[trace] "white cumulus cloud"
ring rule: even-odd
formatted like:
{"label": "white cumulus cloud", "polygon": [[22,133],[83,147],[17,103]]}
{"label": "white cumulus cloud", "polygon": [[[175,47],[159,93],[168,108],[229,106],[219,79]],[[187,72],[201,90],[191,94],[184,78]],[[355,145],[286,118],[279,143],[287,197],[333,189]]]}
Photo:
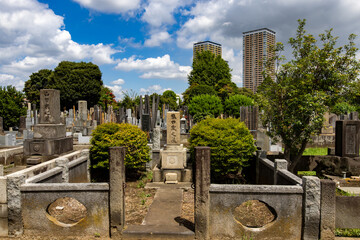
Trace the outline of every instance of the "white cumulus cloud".
{"label": "white cumulus cloud", "polygon": [[160,46],[164,43],[171,42],[171,36],[168,32],[164,31],[156,33],[155,33],[151,35],[150,39],[145,40],[144,46],[151,47]]}
{"label": "white cumulus cloud", "polygon": [[135,59],[135,56],[128,58],[121,59],[117,64],[116,69],[126,71],[138,71],[142,73],[141,78],[150,78],[171,79],[175,79],[186,80],[187,76],[191,70],[191,66],[182,66],[175,62],[171,60],[169,55],[167,54],[161,57],[143,59]]}
{"label": "white cumulus cloud", "polygon": [[163,88],[159,85],[152,85],[147,88],[140,88],[140,93],[145,94],[150,94],[154,93],[161,94],[165,91],[167,90],[171,90],[171,88],[165,88],[165,89]]}
{"label": "white cumulus cloud", "polygon": [[[0,0],[0,74],[4,75],[9,74],[14,76],[14,79],[21,79],[22,82],[26,81],[30,74],[44,68],[54,68],[61,60],[67,60],[74,61],[78,60],[91,61],[97,64],[107,64],[114,63],[112,55],[118,51],[113,49],[111,45],[97,44],[80,44],[73,41],[69,32],[65,30],[64,21],[63,17],[57,15],[45,4],[40,3],[35,0],[16,0],[10,1]],[[0,85],[7,85],[12,83],[9,81],[2,81]]]}
{"label": "white cumulus cloud", "polygon": [[121,14],[130,11],[138,9],[140,6],[140,0],[89,0],[73,0],[78,3],[85,8],[91,9],[100,12]]}
{"label": "white cumulus cloud", "polygon": [[124,80],[120,78],[112,82],[112,84],[117,85],[123,85],[125,82],[125,80]]}

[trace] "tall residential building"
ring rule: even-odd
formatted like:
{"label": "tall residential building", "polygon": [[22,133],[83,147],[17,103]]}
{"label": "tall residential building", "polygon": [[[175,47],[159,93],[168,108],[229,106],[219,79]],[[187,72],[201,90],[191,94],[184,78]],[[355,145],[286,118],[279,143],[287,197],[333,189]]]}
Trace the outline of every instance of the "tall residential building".
{"label": "tall residential building", "polygon": [[193,57],[195,57],[197,52],[209,51],[213,53],[217,56],[219,55],[221,58],[222,54],[222,49],[221,44],[216,43],[209,41],[204,41],[202,42],[198,42],[194,44],[193,51]]}
{"label": "tall residential building", "polygon": [[275,45],[275,32],[271,30],[266,28],[261,28],[263,29],[253,30],[254,31],[243,32],[243,79],[244,87],[250,89],[255,93],[257,91],[258,87],[263,81],[262,71],[264,70],[264,66],[263,61],[271,54],[268,46]]}

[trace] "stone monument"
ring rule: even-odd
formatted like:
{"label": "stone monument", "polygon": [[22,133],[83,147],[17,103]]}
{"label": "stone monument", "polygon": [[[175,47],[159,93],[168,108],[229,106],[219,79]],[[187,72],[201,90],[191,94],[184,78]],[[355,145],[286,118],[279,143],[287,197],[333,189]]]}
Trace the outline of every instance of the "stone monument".
{"label": "stone monument", "polygon": [[352,120],[342,120],[340,121],[336,121],[336,125],[335,146],[335,154],[336,156],[345,157],[359,157],[359,145],[360,121]]}
{"label": "stone monument", "polygon": [[0,134],[4,134],[3,127],[3,119],[4,118],[0,117]]}
{"label": "stone monument", "polygon": [[50,157],[56,156],[69,151],[73,150],[73,137],[66,137],[66,126],[63,124],[61,124],[60,117],[60,91],[52,89],[40,89],[40,114],[39,123],[33,126],[34,132],[34,139],[26,139],[24,142],[24,156],[28,157],[31,156],[43,156],[43,158],[37,160],[32,164],[37,164]]}
{"label": "stone monument", "polygon": [[160,150],[161,165],[160,178],[155,180],[165,181],[167,183],[190,182],[191,171],[186,169],[186,150],[180,142],[180,112],[167,112],[167,143],[164,149]]}

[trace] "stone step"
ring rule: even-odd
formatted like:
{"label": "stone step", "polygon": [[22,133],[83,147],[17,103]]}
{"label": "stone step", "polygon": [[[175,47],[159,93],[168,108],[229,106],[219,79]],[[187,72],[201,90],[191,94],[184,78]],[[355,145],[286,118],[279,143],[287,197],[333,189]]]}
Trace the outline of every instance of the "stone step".
{"label": "stone step", "polygon": [[129,225],[123,230],[122,235],[123,239],[185,239],[194,239],[194,232],[183,226],[177,225],[179,226],[169,225]]}

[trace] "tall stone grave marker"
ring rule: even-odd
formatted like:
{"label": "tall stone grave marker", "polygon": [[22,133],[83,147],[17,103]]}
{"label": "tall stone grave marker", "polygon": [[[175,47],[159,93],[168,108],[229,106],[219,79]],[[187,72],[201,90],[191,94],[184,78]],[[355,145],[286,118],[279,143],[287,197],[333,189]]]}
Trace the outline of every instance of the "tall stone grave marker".
{"label": "tall stone grave marker", "polygon": [[26,139],[24,142],[24,156],[38,155],[43,156],[52,156],[59,155],[62,153],[70,151],[73,149],[73,137],[66,137],[66,126],[60,122],[60,91],[52,89],[40,89],[40,115],[39,124],[34,126],[34,139]]}
{"label": "tall stone grave marker", "polygon": [[3,119],[4,118],[0,117],[0,134],[4,133],[3,132]]}
{"label": "tall stone grave marker", "polygon": [[339,121],[336,121],[336,125],[335,146],[335,155],[342,157],[359,157],[359,145],[360,121],[350,120],[343,120]]}
{"label": "tall stone grave marker", "polygon": [[82,121],[86,121],[87,119],[88,112],[87,109],[87,101],[81,100],[79,101],[78,102],[78,107],[79,115],[79,119]]}

